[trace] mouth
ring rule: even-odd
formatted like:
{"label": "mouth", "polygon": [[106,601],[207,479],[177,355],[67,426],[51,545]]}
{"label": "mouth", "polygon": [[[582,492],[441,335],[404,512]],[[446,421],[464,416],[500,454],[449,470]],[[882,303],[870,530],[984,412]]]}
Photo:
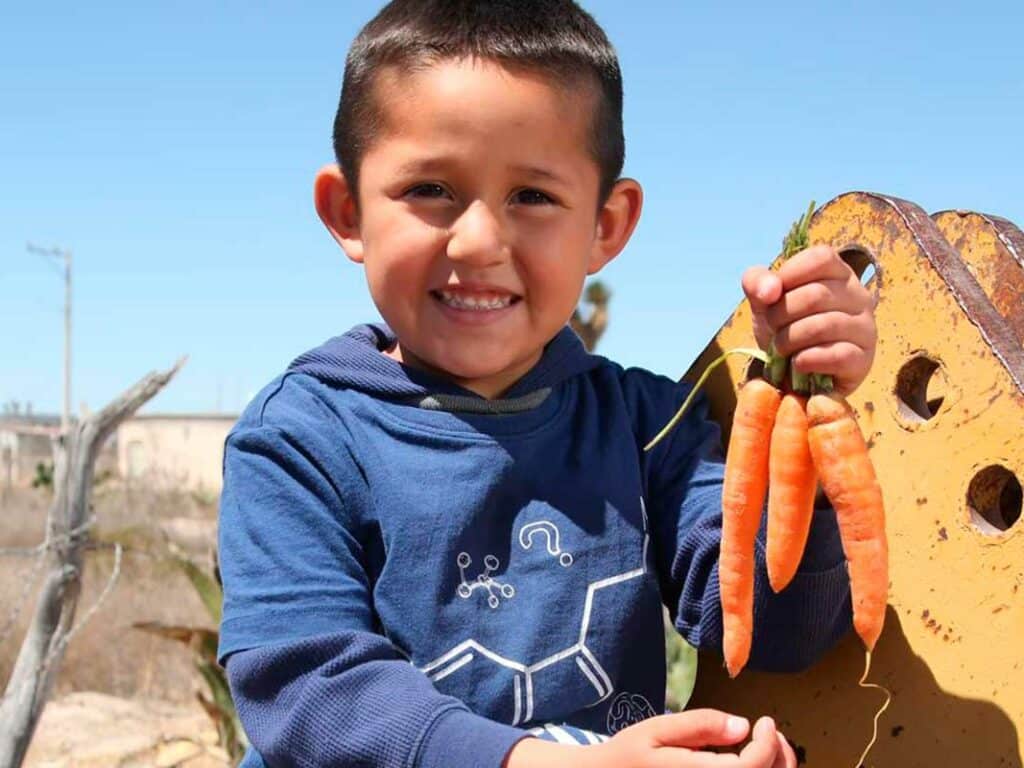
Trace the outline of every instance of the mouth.
{"label": "mouth", "polygon": [[504,291],[490,290],[448,290],[443,289],[431,291],[431,295],[443,305],[452,309],[470,312],[493,312],[505,309],[521,301],[521,297]]}

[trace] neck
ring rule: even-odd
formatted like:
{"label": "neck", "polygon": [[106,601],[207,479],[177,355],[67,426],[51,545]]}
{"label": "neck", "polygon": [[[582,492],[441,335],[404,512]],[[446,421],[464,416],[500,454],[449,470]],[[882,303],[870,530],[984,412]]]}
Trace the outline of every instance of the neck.
{"label": "neck", "polygon": [[422,370],[445,379],[488,400],[501,398],[513,385],[535,365],[540,358],[540,352],[528,362],[488,377],[463,378],[428,364],[397,342],[393,347],[381,353],[407,366]]}

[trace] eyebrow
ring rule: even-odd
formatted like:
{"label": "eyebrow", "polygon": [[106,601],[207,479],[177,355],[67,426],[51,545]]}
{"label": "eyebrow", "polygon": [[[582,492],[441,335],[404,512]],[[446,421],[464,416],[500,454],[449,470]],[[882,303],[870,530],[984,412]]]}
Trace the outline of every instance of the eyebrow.
{"label": "eyebrow", "polygon": [[404,163],[397,169],[400,174],[416,174],[429,172],[446,167],[446,161],[442,158],[429,158],[427,159],[418,159],[409,161]]}
{"label": "eyebrow", "polygon": [[[444,157],[435,157],[408,161],[397,168],[399,173],[412,175],[443,170],[450,162]],[[568,180],[564,177],[540,166],[523,165],[510,166],[510,170],[533,178],[545,180],[565,185],[569,184]]]}
{"label": "eyebrow", "polygon": [[512,166],[511,170],[522,173],[529,176],[568,185],[568,180],[557,174],[544,168],[536,166],[520,165]]}

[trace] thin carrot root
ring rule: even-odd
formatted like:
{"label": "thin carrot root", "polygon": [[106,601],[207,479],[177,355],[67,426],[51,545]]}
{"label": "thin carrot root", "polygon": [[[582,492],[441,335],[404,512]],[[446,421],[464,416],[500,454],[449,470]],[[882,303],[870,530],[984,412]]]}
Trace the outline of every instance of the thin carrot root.
{"label": "thin carrot root", "polygon": [[871,651],[867,649],[865,668],[863,673],[858,683],[859,687],[877,689],[882,691],[886,697],[885,701],[875,714],[873,721],[873,729],[872,736],[857,762],[854,764],[854,768],[861,768],[864,764],[864,760],[877,740],[879,719],[882,714],[888,707],[892,698],[891,692],[882,685],[874,683],[867,683],[866,679],[869,673],[871,662]]}

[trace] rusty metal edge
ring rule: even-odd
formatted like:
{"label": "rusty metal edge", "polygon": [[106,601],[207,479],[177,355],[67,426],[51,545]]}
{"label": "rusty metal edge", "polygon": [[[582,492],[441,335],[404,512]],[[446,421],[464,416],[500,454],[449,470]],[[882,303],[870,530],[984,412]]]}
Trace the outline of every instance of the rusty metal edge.
{"label": "rusty metal edge", "polygon": [[[980,285],[925,211],[913,202],[880,193],[857,190],[838,195],[816,211],[815,216],[839,198],[856,195],[875,200],[892,208],[902,218],[918,244],[971,322],[976,326],[989,347],[1007,371],[1020,393],[1024,396],[1024,349],[1005,319],[997,311]],[[1013,224],[1004,219],[998,219],[1015,229]]]}
{"label": "rusty metal edge", "polygon": [[1017,263],[1024,269],[1024,232],[1012,221],[999,216],[969,210],[951,209],[934,212],[930,218],[938,217],[943,214],[950,213],[958,215],[974,215],[978,216],[991,226],[997,237]]}

